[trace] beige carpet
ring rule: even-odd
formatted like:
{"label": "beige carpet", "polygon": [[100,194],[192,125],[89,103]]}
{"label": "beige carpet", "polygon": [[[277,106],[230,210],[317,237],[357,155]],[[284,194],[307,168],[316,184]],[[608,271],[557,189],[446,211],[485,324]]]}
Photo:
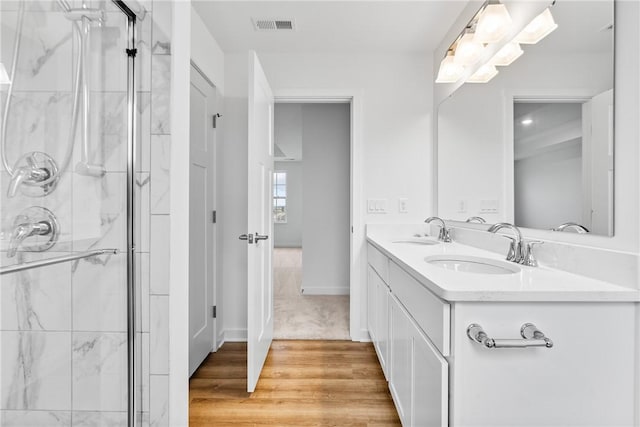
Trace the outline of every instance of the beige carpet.
{"label": "beige carpet", "polygon": [[274,339],[297,339],[350,340],[349,329],[349,296],[300,295],[302,279],[302,248],[274,248],[274,282],[275,296]]}

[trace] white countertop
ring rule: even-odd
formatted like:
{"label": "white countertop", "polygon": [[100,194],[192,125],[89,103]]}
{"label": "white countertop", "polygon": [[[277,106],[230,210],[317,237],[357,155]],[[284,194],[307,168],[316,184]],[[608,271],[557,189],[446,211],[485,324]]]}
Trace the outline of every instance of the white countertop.
{"label": "white countertop", "polygon": [[405,232],[395,234],[367,229],[367,240],[439,297],[448,301],[500,301],[523,302],[541,301],[602,302],[629,302],[640,301],[640,291],[598,280],[542,266],[534,267],[512,264],[522,269],[519,273],[497,275],[460,272],[445,269],[425,262],[424,257],[438,255],[458,255],[482,257],[504,262],[504,257],[492,252],[453,242],[434,245],[423,245],[407,243],[395,243],[393,241],[411,238],[412,234]]}

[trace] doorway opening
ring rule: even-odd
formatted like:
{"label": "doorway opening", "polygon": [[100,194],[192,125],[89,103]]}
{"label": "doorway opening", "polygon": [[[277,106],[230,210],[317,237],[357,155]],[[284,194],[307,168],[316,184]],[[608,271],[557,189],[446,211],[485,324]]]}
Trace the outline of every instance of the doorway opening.
{"label": "doorway opening", "polygon": [[273,256],[274,300],[274,339],[350,340],[350,308],[351,160],[351,102],[345,100],[340,102],[276,102],[274,114],[274,150],[275,156],[273,186],[274,249]]}

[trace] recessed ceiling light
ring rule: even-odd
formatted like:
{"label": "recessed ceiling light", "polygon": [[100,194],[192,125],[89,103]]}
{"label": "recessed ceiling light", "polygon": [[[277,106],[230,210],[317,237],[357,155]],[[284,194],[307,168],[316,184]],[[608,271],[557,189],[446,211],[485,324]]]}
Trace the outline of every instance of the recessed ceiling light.
{"label": "recessed ceiling light", "polygon": [[527,126],[532,124],[533,122],[533,120],[529,118],[525,119],[524,118],[521,122],[522,125]]}

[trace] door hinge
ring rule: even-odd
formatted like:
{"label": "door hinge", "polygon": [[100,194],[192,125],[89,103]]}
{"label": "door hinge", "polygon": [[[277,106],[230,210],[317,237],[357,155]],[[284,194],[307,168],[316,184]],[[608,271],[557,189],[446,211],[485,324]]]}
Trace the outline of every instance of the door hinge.
{"label": "door hinge", "polygon": [[212,223],[214,223],[214,225],[217,221],[217,211],[213,210],[212,213]]}
{"label": "door hinge", "polygon": [[217,119],[223,116],[220,115],[222,114],[217,113],[212,116],[212,126],[214,129],[217,128]]}
{"label": "door hinge", "polygon": [[212,306],[212,316],[213,318],[217,318],[217,306]]}

